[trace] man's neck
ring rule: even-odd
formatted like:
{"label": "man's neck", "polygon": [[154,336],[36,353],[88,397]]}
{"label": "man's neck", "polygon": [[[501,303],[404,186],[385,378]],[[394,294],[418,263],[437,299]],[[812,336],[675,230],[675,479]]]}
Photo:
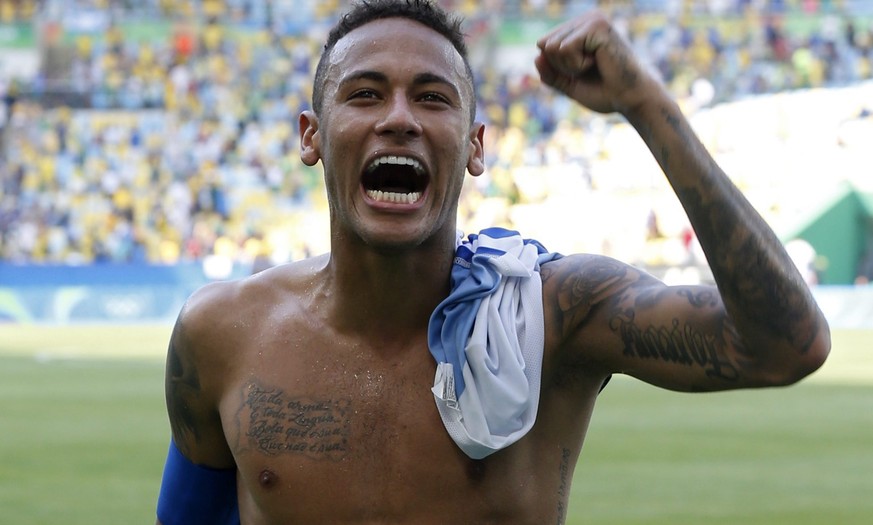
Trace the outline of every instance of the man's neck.
{"label": "man's neck", "polygon": [[411,249],[395,250],[375,249],[362,244],[345,243],[340,246],[334,246],[326,270],[331,299],[329,303],[333,323],[340,330],[402,339],[425,330],[431,313],[450,291],[450,276],[455,246],[453,237],[430,242]]}

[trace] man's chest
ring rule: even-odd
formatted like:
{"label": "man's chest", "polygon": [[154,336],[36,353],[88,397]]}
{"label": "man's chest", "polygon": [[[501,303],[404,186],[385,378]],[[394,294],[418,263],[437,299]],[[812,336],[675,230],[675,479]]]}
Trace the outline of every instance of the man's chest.
{"label": "man's chest", "polygon": [[285,352],[266,349],[252,355],[242,367],[242,371],[225,394],[221,408],[221,419],[227,440],[240,468],[265,463],[288,466],[316,473],[339,463],[347,465],[372,463],[389,459],[395,464],[405,456],[436,447],[454,447],[443,428],[431,391],[436,366],[426,347],[397,356],[375,355],[371,348],[332,346],[331,341],[321,341],[321,346],[298,352]]}
{"label": "man's chest", "polygon": [[416,522],[427,523],[426,516],[445,516],[445,508],[435,508],[436,502],[452,500],[466,511],[489,517],[483,520],[509,522],[507,516],[521,516],[532,510],[533,480],[548,468],[532,462],[541,447],[536,439],[479,462],[466,457],[451,439],[442,422],[432,391],[436,366],[424,340],[405,352],[393,353],[322,337],[261,340],[240,352],[245,358],[238,362],[220,406],[221,424],[239,470],[240,503],[243,514],[264,517],[248,520],[254,523],[303,523],[332,516],[336,522],[391,521],[392,517],[420,516]]}
{"label": "man's chest", "polygon": [[253,508],[268,514],[295,507],[297,517],[310,512],[312,516],[350,516],[372,511],[384,515],[409,513],[413,504],[432,487],[434,498],[446,489],[446,480],[462,481],[477,473],[471,467],[473,461],[465,457],[451,440],[442,424],[432,393],[434,366],[429,363],[393,363],[363,358],[356,361],[337,361],[320,356],[318,366],[312,358],[295,360],[295,366],[253,367],[222,405],[222,424],[239,470],[242,492],[248,494]]}

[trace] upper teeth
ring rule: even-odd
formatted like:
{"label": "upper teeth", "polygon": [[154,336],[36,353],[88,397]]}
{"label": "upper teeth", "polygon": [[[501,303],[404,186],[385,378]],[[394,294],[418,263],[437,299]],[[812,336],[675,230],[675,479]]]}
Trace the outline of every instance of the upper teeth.
{"label": "upper teeth", "polygon": [[377,190],[369,190],[365,193],[372,199],[376,201],[406,204],[412,204],[416,202],[421,198],[422,194],[421,192],[405,193],[385,192]]}
{"label": "upper teeth", "polygon": [[[400,193],[386,192],[375,190],[368,190],[367,193],[369,197],[375,200],[383,202],[406,203],[415,203],[422,197],[422,192]],[[401,156],[392,156],[380,157],[374,160],[368,168],[368,171],[374,171],[378,166],[385,165],[390,165],[411,166],[418,175],[424,175],[424,169],[420,162],[413,158]]]}
{"label": "upper teeth", "polygon": [[416,159],[400,156],[386,156],[375,159],[368,168],[369,172],[381,165],[387,164],[394,165],[408,165],[413,167],[417,174],[424,174],[424,167]]}

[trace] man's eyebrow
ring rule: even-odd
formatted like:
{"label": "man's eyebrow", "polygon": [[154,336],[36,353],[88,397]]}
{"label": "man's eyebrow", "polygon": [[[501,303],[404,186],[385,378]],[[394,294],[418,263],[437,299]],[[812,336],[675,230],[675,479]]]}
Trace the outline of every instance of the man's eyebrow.
{"label": "man's eyebrow", "polygon": [[414,85],[435,84],[441,84],[452,90],[455,95],[459,98],[461,97],[460,91],[456,85],[448,79],[440,75],[433,73],[426,72],[415,75],[413,83]]}
{"label": "man's eyebrow", "polygon": [[340,80],[339,85],[341,86],[360,80],[370,80],[379,83],[384,83],[388,80],[385,74],[377,71],[369,70],[358,70],[360,71],[355,71],[345,76]]}

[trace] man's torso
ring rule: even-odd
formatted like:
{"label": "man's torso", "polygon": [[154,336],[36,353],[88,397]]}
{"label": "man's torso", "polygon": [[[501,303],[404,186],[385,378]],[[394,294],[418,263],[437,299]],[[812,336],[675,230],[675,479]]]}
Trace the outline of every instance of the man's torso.
{"label": "man's torso", "polygon": [[216,327],[217,352],[230,358],[222,372],[221,425],[239,471],[238,482],[241,514],[245,523],[464,523],[555,523],[564,516],[571,479],[597,388],[558,380],[547,349],[538,422],[527,436],[509,448],[477,462],[464,455],[445,431],[431,392],[436,365],[428,350],[426,330],[407,341],[387,348],[335,330],[321,322],[310,303],[304,308],[294,289],[280,285],[242,292],[257,295],[238,311],[230,310]]}

